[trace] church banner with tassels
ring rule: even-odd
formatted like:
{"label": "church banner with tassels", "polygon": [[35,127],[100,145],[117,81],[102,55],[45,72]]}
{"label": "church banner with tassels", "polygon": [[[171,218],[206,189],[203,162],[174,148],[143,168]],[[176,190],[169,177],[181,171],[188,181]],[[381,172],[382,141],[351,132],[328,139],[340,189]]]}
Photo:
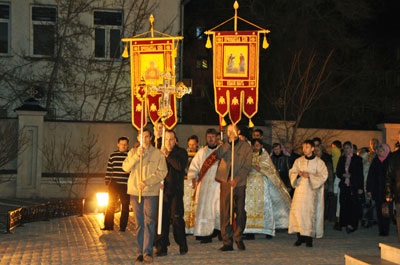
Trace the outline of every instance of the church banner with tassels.
{"label": "church banner with tassels", "polygon": [[[173,68],[174,39],[164,38],[162,39],[150,39],[134,40],[130,42],[130,53],[132,72],[131,84],[132,94],[132,123],[135,128],[139,130],[141,126],[142,107],[148,114],[153,124],[157,122],[160,118],[158,111],[160,108],[162,94],[151,90],[151,87],[163,86],[163,73],[171,73]],[[169,94],[171,111],[170,116],[165,121],[165,125],[168,129],[172,129],[177,124],[176,97],[174,94]],[[146,117],[143,122],[144,127],[146,124]]]}
{"label": "church banner with tassels", "polygon": [[[206,48],[213,48],[213,70],[214,92],[215,109],[220,117],[220,126],[226,122],[224,118],[227,114],[233,124],[237,124],[242,118],[242,112],[249,120],[249,128],[254,126],[251,119],[258,111],[259,61],[259,46],[260,34],[264,34],[262,48],[267,49],[269,45],[266,39],[266,35],[271,31],[262,28],[238,16],[237,15],[238,4],[236,0],[234,4],[235,15],[212,29],[205,31],[207,38]],[[230,21],[234,22],[234,31],[216,31],[217,28],[225,24]],[[237,30],[237,21],[239,20],[256,28],[256,30]],[[210,36],[213,35],[213,45],[211,45]]]}
{"label": "church banner with tassels", "polygon": [[228,114],[232,123],[235,124],[241,120],[241,112],[250,119],[258,112],[258,93],[259,37],[257,31],[222,31],[220,32],[215,32],[213,40],[214,52],[214,85],[215,107],[217,113],[223,117]]}
{"label": "church banner with tassels", "polygon": [[163,126],[170,130],[178,123],[176,101],[184,95],[191,92],[182,82],[175,83],[175,61],[177,54],[178,43],[184,38],[179,36],[173,36],[154,30],[154,16],[150,14],[150,31],[128,38],[121,39],[125,43],[125,47],[122,57],[126,58],[130,57],[131,75],[132,115],[132,125],[139,130],[147,125],[147,118],[148,116],[153,124],[161,119]]}

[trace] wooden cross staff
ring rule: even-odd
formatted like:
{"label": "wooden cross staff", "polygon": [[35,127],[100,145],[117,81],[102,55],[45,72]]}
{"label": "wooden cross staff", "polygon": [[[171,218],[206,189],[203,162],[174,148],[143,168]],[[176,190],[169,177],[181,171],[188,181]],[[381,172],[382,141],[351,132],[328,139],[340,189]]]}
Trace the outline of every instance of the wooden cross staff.
{"label": "wooden cross staff", "polygon": [[[161,101],[160,106],[157,113],[161,120],[163,125],[162,142],[162,146],[165,146],[165,121],[174,114],[171,107],[170,95],[175,94],[177,98],[182,98],[186,94],[191,93],[191,89],[187,87],[181,82],[178,82],[175,86],[174,81],[174,77],[169,73],[163,75],[164,79],[163,85],[159,86],[154,86],[149,88],[149,93],[151,94],[162,93]],[[163,203],[163,188],[161,188],[159,195],[159,202],[158,221],[157,234],[160,235],[162,230],[162,225]],[[164,181],[161,182],[163,187]]]}

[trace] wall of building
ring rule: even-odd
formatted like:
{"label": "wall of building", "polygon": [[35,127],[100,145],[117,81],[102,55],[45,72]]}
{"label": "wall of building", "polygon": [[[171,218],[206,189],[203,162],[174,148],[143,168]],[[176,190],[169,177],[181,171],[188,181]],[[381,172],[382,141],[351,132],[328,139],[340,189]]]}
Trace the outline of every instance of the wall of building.
{"label": "wall of building", "polygon": [[[35,171],[35,184],[38,180],[38,185],[28,185],[27,197],[44,197],[48,198],[59,197],[88,197],[97,192],[106,190],[103,179],[109,154],[116,149],[116,141],[121,136],[129,136],[131,145],[136,141],[137,132],[130,123],[82,122],[68,122],[42,121],[36,115],[25,115],[18,125],[23,127],[37,125],[39,129],[41,121],[44,130],[37,130],[38,135],[34,137],[34,142],[41,142],[43,146],[30,144],[29,152],[33,157],[29,160],[35,161],[34,165],[40,167]],[[341,141],[351,141],[359,147],[368,146],[370,138],[385,139],[395,139],[394,135],[400,128],[400,124],[390,124],[390,131],[393,135],[387,134],[388,130],[376,131],[330,130],[313,128],[309,129],[303,128],[298,129],[297,139],[307,139],[319,136],[329,147],[330,142],[337,139]],[[22,178],[29,182],[27,176],[32,165],[23,160],[26,154],[19,155],[20,161],[14,161],[0,168],[0,197],[15,197],[22,192],[19,187]],[[98,155],[92,159],[89,171],[78,171],[72,166],[68,172],[51,172],[52,167],[58,169],[57,164],[68,159],[68,153],[63,153],[63,149],[68,148],[68,152],[79,153],[91,142],[93,148],[92,152]],[[217,125],[198,125],[178,124],[175,129],[181,147],[186,148],[186,139],[193,134],[199,135],[200,145],[205,145],[204,133],[210,127],[220,130]],[[276,121],[273,127],[260,127],[265,133],[266,139],[272,143],[279,140],[277,132],[279,125]],[[53,149],[55,156],[58,160],[52,166],[46,150]],[[78,177],[71,177],[66,173],[80,173]],[[85,191],[85,180],[89,176],[88,184]],[[54,176],[59,178],[60,182],[55,181]],[[5,120],[0,120],[0,124],[4,124]],[[39,116],[43,116],[43,112],[39,112]],[[37,161],[38,157],[42,161]],[[385,128],[384,124],[380,127]],[[57,173],[52,175],[49,173]]]}

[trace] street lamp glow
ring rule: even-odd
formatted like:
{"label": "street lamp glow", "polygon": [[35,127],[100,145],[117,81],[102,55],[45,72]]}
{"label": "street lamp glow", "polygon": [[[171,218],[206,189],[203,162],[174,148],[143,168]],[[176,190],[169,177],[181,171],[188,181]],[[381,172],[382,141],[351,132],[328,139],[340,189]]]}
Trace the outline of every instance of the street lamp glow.
{"label": "street lamp glow", "polygon": [[106,192],[98,192],[100,193],[96,193],[97,202],[99,207],[106,207],[108,203],[108,193]]}

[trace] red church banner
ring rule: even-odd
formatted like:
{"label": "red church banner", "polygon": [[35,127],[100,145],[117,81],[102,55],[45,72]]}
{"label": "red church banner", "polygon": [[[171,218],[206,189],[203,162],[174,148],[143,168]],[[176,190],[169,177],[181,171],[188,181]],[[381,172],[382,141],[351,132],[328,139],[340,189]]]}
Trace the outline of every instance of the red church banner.
{"label": "red church banner", "polygon": [[[150,119],[153,124],[157,122],[160,118],[159,112],[161,101],[163,94],[158,88],[163,86],[165,74],[175,75],[173,55],[174,51],[174,38],[148,38],[144,39],[134,39],[129,42],[130,48],[131,67],[132,111],[132,123],[135,128],[139,130],[143,126],[147,125],[147,117],[146,113],[148,113]],[[176,97],[173,93],[167,95],[169,98],[170,103],[169,107],[170,111],[165,123],[166,128],[171,129],[177,124]],[[142,110],[146,111],[142,118]]]}
{"label": "red church banner", "polygon": [[233,124],[238,123],[241,119],[242,112],[250,119],[258,112],[258,92],[259,38],[258,31],[215,31],[213,41],[214,59],[213,63],[214,71],[214,85],[215,107],[217,113],[223,117],[229,114],[230,119]]}

